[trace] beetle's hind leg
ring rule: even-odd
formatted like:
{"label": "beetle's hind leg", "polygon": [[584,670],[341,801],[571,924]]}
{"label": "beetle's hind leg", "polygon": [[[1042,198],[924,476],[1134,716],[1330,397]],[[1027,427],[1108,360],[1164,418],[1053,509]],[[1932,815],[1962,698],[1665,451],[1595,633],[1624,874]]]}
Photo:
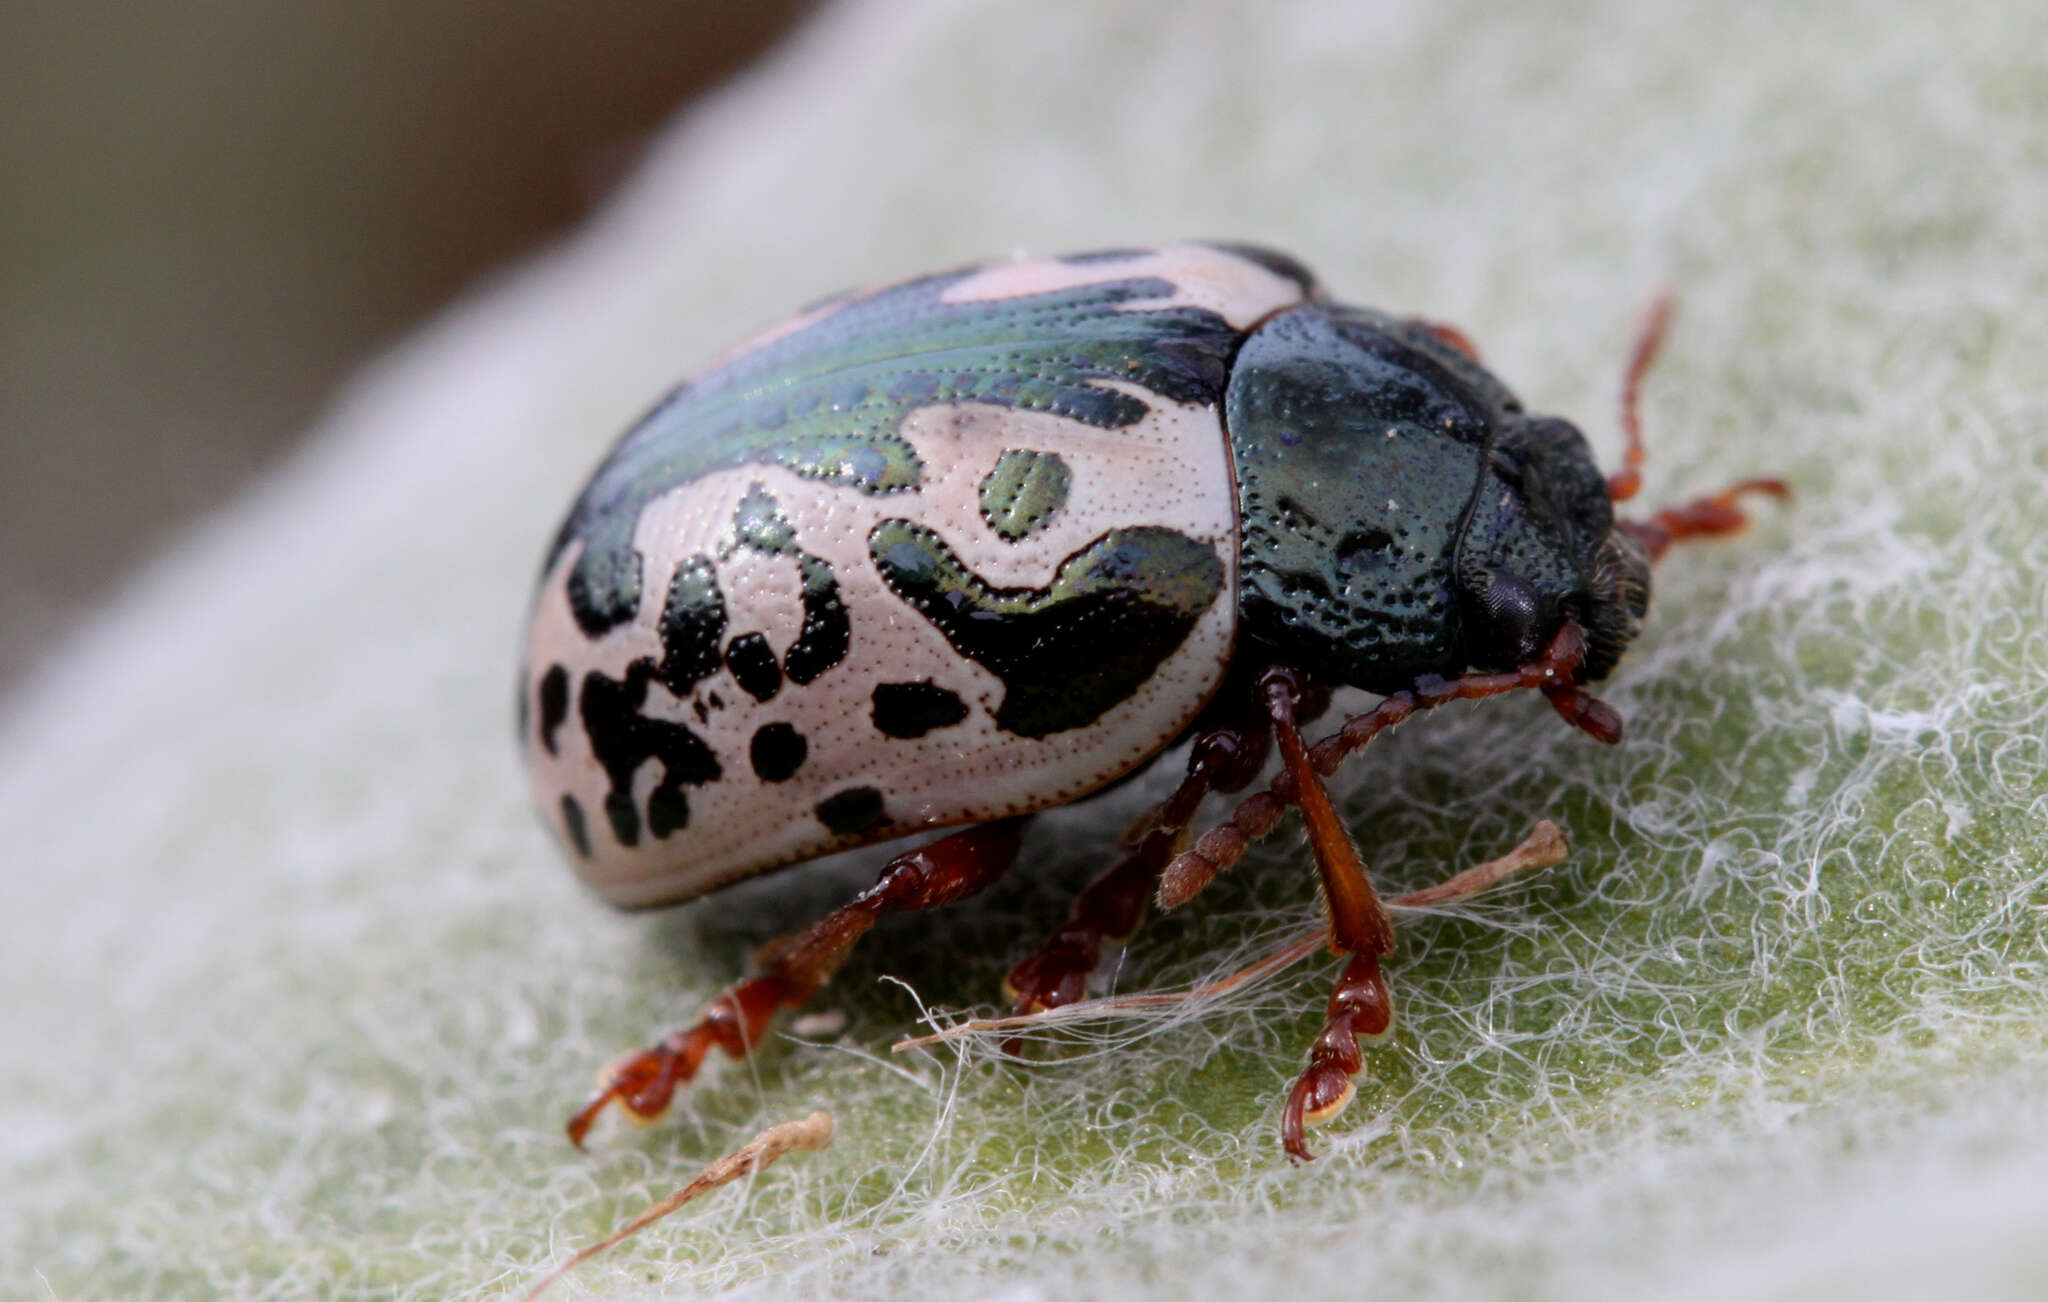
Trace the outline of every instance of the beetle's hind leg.
{"label": "beetle's hind leg", "polygon": [[1069,918],[1041,946],[1013,968],[1004,982],[1016,1015],[1035,1013],[1077,1002],[1086,994],[1086,982],[1099,962],[1104,941],[1124,941],[1134,933],[1169,861],[1188,848],[1188,829],[1204,797],[1212,791],[1235,792],[1249,784],[1266,761],[1271,736],[1262,717],[1252,714],[1240,719],[1221,720],[1198,731],[1190,747],[1186,775],[1174,792],[1139,824],[1125,854],[1079,895]]}
{"label": "beetle's hind leg", "polygon": [[598,1115],[615,1100],[632,1117],[650,1121],[666,1110],[678,1085],[692,1079],[714,1047],[741,1058],[758,1044],[776,1012],[806,1003],[841,964],[854,945],[886,913],[938,907],[970,897],[997,881],[1015,860],[1024,819],[1011,818],[971,827],[895,857],[883,868],[874,886],[777,949],[763,971],[714,999],[694,1023],[668,1035],[652,1047],[623,1056],[606,1069],[599,1088],[567,1123],[568,1136],[579,1148]]}

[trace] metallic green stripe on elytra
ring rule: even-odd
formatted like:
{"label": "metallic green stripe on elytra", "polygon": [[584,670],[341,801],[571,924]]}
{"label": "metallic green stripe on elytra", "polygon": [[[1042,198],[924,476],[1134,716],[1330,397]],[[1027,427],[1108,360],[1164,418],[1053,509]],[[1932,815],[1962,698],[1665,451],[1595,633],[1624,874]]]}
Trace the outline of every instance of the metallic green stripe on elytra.
{"label": "metallic green stripe on elytra", "polygon": [[1073,476],[1065,461],[1057,454],[1012,449],[1004,451],[993,470],[982,480],[979,491],[980,513],[993,531],[1007,541],[1018,541],[1048,524],[1055,513],[1066,503]]}
{"label": "metallic green stripe on elytra", "polygon": [[566,593],[579,626],[592,638],[632,618],[641,600],[642,560],[631,539],[643,507],[669,491],[713,471],[743,464],[777,465],[813,479],[872,494],[906,490],[920,483],[923,467],[897,431],[909,411],[936,403],[975,402],[1045,412],[1100,428],[1123,428],[1143,419],[1150,407],[1137,396],[1099,383],[1112,379],[1181,403],[1215,404],[1220,398],[1239,333],[1214,311],[1186,306],[1124,310],[1126,304],[1172,297],[1176,287],[1160,277],[1138,276],[1007,298],[945,303],[944,292],[977,269],[969,268],[848,299],[811,324],[771,340],[676,391],[630,431],[600,467],[555,538],[548,566],[574,541],[582,544]]}
{"label": "metallic green stripe on elytra", "polygon": [[1168,528],[1146,527],[1109,530],[1065,560],[1048,587],[996,589],[970,570],[935,532],[906,520],[884,520],[869,533],[870,554],[890,589],[943,633],[955,650],[996,674],[1007,688],[994,720],[1001,729],[1033,739],[1089,725],[1137,691],[1181,644],[1224,587],[1225,567],[1213,547]]}

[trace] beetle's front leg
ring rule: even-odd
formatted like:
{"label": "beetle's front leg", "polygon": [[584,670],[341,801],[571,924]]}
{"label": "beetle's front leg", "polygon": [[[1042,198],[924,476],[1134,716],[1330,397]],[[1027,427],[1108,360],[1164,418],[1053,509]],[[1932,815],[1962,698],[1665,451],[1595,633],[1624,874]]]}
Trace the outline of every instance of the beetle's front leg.
{"label": "beetle's front leg", "polygon": [[[1577,667],[1585,651],[1585,633],[1576,621],[1567,620],[1541,658],[1512,671],[1468,674],[1453,679],[1423,678],[1412,688],[1392,693],[1364,713],[1347,718],[1342,726],[1307,749],[1311,769],[1322,777],[1333,774],[1352,753],[1417,712],[1459,700],[1474,700],[1515,690],[1538,690],[1566,722],[1607,745],[1620,741],[1623,721],[1614,709],[1576,685]],[[1192,848],[1177,854],[1161,876],[1156,898],[1161,908],[1172,909],[1186,903],[1239,861],[1252,843],[1273,831],[1297,799],[1298,780],[1292,770],[1284,767],[1267,788],[1240,801],[1229,818],[1204,833]]]}
{"label": "beetle's front leg", "polygon": [[1225,721],[1198,732],[1190,747],[1186,776],[1170,797],[1148,816],[1136,841],[1111,868],[1092,882],[1077,899],[1070,916],[1039,948],[1012,968],[1004,983],[1019,1016],[1075,1003],[1085,995],[1087,979],[1097,966],[1105,940],[1124,941],[1134,933],[1167,863],[1186,847],[1187,830],[1203,798],[1212,791],[1234,792],[1249,784],[1264,764],[1271,736],[1262,718],[1254,717]]}
{"label": "beetle's front leg", "polygon": [[1392,1001],[1378,962],[1394,950],[1393,926],[1297,729],[1296,708],[1308,689],[1304,674],[1276,665],[1260,677],[1259,687],[1269,712],[1286,771],[1293,777],[1294,797],[1307,825],[1329,917],[1331,950],[1351,957],[1329,1003],[1325,1029],[1312,1048],[1309,1064],[1292,1088],[1283,1116],[1282,1139],[1289,1156],[1302,1161],[1312,1160],[1304,1139],[1304,1126],[1331,1119],[1347,1106],[1354,1092],[1353,1079],[1364,1067],[1359,1038],[1377,1039],[1392,1029]]}
{"label": "beetle's front leg", "polygon": [[1169,862],[1160,880],[1158,902],[1169,909],[1187,901],[1240,859],[1250,843],[1275,828],[1291,804],[1301,807],[1307,823],[1331,919],[1331,949],[1350,958],[1329,1000],[1325,1027],[1288,1098],[1281,1130],[1287,1152],[1298,1160],[1309,1160],[1304,1127],[1332,1119],[1349,1103],[1364,1060],[1360,1039],[1376,1039],[1392,1029],[1392,1003],[1379,963],[1393,949],[1392,929],[1322,782],[1353,752],[1422,709],[1519,690],[1540,690],[1558,714],[1581,731],[1612,745],[1621,735],[1620,715],[1576,685],[1586,635],[1575,621],[1567,620],[1542,657],[1513,671],[1420,679],[1413,688],[1391,694],[1312,746],[1304,746],[1294,721],[1297,704],[1311,687],[1300,672],[1280,666],[1268,670],[1259,680],[1285,764],[1268,788],[1240,802],[1231,816]]}
{"label": "beetle's front leg", "polygon": [[970,897],[997,881],[1015,860],[1024,819],[1012,818],[971,827],[891,859],[873,886],[780,948],[765,970],[716,998],[694,1023],[668,1035],[652,1047],[622,1056],[607,1068],[596,1091],[567,1123],[568,1136],[579,1148],[597,1116],[614,1101],[636,1119],[651,1120],[667,1109],[677,1085],[692,1079],[714,1046],[737,1058],[745,1056],[760,1040],[776,1012],[805,1003],[841,964],[854,945],[886,913],[938,907]]}

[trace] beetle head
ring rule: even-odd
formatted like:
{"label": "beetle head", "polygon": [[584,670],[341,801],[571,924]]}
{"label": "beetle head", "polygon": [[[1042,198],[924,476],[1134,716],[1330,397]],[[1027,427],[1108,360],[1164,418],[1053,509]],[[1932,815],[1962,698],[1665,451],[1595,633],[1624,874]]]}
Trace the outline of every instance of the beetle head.
{"label": "beetle head", "polygon": [[1616,525],[1606,484],[1581,433],[1567,421],[1544,416],[1504,421],[1489,452],[1460,542],[1456,562],[1465,652],[1475,668],[1504,670],[1535,661],[1567,618],[1576,619],[1589,636],[1579,679],[1594,682],[1610,672],[1639,630],[1650,593],[1650,558],[1636,537]]}

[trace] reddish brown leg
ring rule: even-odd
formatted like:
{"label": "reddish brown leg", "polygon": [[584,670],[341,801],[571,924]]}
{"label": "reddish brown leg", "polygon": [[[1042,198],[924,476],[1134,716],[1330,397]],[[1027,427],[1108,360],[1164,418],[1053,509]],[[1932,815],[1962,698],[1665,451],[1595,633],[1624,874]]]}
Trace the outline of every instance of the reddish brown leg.
{"label": "reddish brown leg", "polygon": [[1084,996],[1087,979],[1099,960],[1104,940],[1123,941],[1136,931],[1157,874],[1171,854],[1171,834],[1155,829],[1112,867],[1096,879],[1077,897],[1070,918],[1049,936],[1038,949],[1015,965],[1003,982],[1016,1014],[1034,1013],[1076,1002]]}
{"label": "reddish brown leg", "polygon": [[1259,686],[1267,704],[1286,771],[1292,777],[1293,801],[1301,809],[1315,856],[1330,920],[1332,952],[1356,954],[1387,954],[1393,951],[1393,927],[1365,872],[1347,828],[1335,810],[1320,773],[1314,769],[1296,723],[1296,707],[1305,692],[1306,676],[1290,667],[1273,666],[1262,675]]}
{"label": "reddish brown leg", "polygon": [[693,1078],[713,1046],[740,1058],[758,1043],[775,1013],[805,1003],[841,964],[853,946],[886,913],[939,907],[973,896],[1001,877],[1017,855],[1023,819],[1008,819],[968,828],[890,860],[875,885],[778,950],[764,971],[717,997],[693,1024],[672,1033],[650,1048],[629,1054],[609,1065],[599,1088],[566,1125],[570,1139],[580,1147],[597,1116],[614,1101],[635,1118],[649,1121],[665,1111],[678,1085]]}
{"label": "reddish brown leg", "polygon": [[1327,1026],[1311,1050],[1309,1065],[1293,1086],[1283,1117],[1282,1140],[1290,1157],[1311,1161],[1302,1127],[1333,1117],[1345,1107],[1355,1091],[1351,1080],[1364,1066],[1358,1035],[1384,1035],[1392,1023],[1392,1002],[1378,962],[1395,948],[1392,924],[1365,871],[1348,830],[1337,813],[1295,725],[1295,709],[1305,683],[1297,670],[1274,666],[1259,682],[1272,717],[1275,735],[1314,849],[1330,924],[1330,949],[1351,958],[1328,1006]]}
{"label": "reddish brown leg", "polygon": [[1291,1090],[1282,1115],[1282,1143],[1289,1156],[1301,1162],[1314,1160],[1305,1142],[1305,1128],[1331,1120],[1345,1109],[1355,1095],[1354,1078],[1363,1070],[1364,1058],[1359,1039],[1376,1040],[1385,1036],[1393,1024],[1392,1000],[1375,953],[1353,954],[1328,1001],[1325,1028],[1312,1047],[1308,1065]]}
{"label": "reddish brown leg", "polygon": [[1563,719],[1609,744],[1621,738],[1620,716],[1574,683],[1586,647],[1582,628],[1568,620],[1540,659],[1513,672],[1465,675],[1451,680],[1424,678],[1411,690],[1393,694],[1310,748],[1303,745],[1293,714],[1305,685],[1297,671],[1275,667],[1259,680],[1286,767],[1266,789],[1240,803],[1230,819],[1203,836],[1195,848],[1174,857],[1163,874],[1158,895],[1164,908],[1184,902],[1239,859],[1250,842],[1275,827],[1290,803],[1301,807],[1314,847],[1331,920],[1330,947],[1350,957],[1328,1003],[1325,1029],[1311,1049],[1309,1064],[1293,1086],[1283,1113],[1282,1138],[1289,1155],[1311,1161],[1304,1128],[1336,1117],[1356,1093],[1352,1081],[1364,1065],[1360,1040],[1382,1037],[1392,1026],[1392,1003],[1379,961],[1393,950],[1392,928],[1322,782],[1350,753],[1419,710],[1519,689],[1540,690]]}
{"label": "reddish brown leg", "polygon": [[[1574,684],[1585,645],[1584,631],[1568,619],[1541,658],[1514,671],[1470,674],[1451,679],[1421,678],[1414,688],[1388,695],[1371,710],[1350,718],[1335,732],[1307,748],[1310,765],[1317,774],[1332,775],[1352,753],[1417,712],[1458,700],[1472,700],[1516,690],[1540,690],[1561,718],[1608,745],[1620,741],[1623,725],[1618,713]],[[1157,897],[1161,908],[1178,908],[1206,888],[1217,875],[1235,866],[1252,843],[1273,830],[1296,799],[1297,780],[1291,769],[1283,769],[1265,789],[1241,801],[1228,819],[1203,834],[1192,849],[1175,856],[1162,875]]]}
{"label": "reddish brown leg", "polygon": [[1267,755],[1269,734],[1258,720],[1219,725],[1199,733],[1191,746],[1186,776],[1171,796],[1153,813],[1136,845],[1078,897],[1070,919],[1010,972],[1005,982],[1019,1016],[1075,1003],[1085,995],[1087,979],[1098,963],[1104,940],[1123,941],[1135,932],[1162,870],[1184,842],[1183,837],[1201,802],[1210,791],[1237,791],[1255,778]]}

